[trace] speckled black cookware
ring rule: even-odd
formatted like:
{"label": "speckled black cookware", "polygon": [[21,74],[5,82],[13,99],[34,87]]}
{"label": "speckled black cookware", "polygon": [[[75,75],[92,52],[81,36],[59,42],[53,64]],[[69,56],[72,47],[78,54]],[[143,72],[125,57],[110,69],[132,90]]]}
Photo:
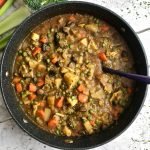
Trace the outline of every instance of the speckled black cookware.
{"label": "speckled black cookware", "polygon": [[144,101],[144,96],[145,98],[147,86],[145,84],[139,83],[136,84],[137,89],[133,97],[131,104],[124,114],[120,118],[117,124],[111,127],[100,133],[92,135],[80,137],[71,138],[74,142],[70,144],[65,143],[64,140],[68,138],[64,137],[59,137],[46,132],[36,126],[36,125],[29,121],[29,123],[24,123],[23,118],[27,118],[19,106],[15,92],[11,84],[12,71],[15,57],[18,47],[23,40],[32,29],[42,22],[54,16],[66,13],[76,13],[89,14],[98,18],[103,19],[116,28],[121,34],[124,38],[128,44],[131,50],[134,57],[136,70],[140,74],[147,75],[147,63],[144,51],[141,45],[139,40],[129,25],[121,18],[117,15],[111,11],[103,7],[94,4],[83,2],[67,2],[58,4],[54,5],[51,5],[37,12],[25,20],[18,28],[9,42],[4,52],[1,64],[1,88],[4,101],[9,111],[13,118],[21,128],[34,138],[50,146],[63,149],[83,149],[92,148],[103,144],[110,141],[122,133],[131,123],[137,115]]}

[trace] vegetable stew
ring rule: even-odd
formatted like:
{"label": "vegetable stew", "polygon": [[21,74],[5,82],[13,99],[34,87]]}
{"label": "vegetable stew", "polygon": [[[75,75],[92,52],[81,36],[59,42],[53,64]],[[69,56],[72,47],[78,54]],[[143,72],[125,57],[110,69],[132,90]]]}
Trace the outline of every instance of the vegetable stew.
{"label": "vegetable stew", "polygon": [[25,39],[20,46],[17,53],[14,68],[12,82],[20,103],[21,107],[24,111],[37,125],[51,133],[62,136],[79,136],[98,132],[108,127],[118,120],[119,117],[128,105],[134,90],[134,81],[108,73],[102,72],[101,65],[127,72],[134,72],[134,62],[132,56],[126,43],[115,29],[104,21],[88,15],[74,14],[65,14],[54,17],[44,22],[35,28]]}

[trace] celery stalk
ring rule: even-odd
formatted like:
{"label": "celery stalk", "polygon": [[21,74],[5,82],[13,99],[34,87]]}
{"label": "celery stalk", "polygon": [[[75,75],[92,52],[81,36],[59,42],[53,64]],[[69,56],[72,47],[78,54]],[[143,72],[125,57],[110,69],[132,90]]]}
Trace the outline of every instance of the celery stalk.
{"label": "celery stalk", "polygon": [[14,29],[12,29],[12,30],[5,34],[0,40],[0,50],[4,48],[6,45],[8,41],[11,37],[14,31]]}
{"label": "celery stalk", "polygon": [[7,0],[6,2],[2,7],[1,9],[0,7],[0,16],[2,16],[8,9],[12,4],[14,0]]}
{"label": "celery stalk", "polygon": [[0,22],[0,35],[17,26],[27,17],[31,14],[30,13],[28,9],[24,6],[21,7],[14,12],[5,19]]}

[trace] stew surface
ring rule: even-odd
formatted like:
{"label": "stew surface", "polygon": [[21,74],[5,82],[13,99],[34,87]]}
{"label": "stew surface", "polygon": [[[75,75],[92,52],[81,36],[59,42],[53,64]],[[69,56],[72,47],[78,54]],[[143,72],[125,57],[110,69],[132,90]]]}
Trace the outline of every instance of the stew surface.
{"label": "stew surface", "polygon": [[16,57],[12,82],[19,100],[21,106],[25,113],[39,126],[51,133],[63,136],[79,136],[87,134],[92,134],[108,127],[116,121],[129,103],[132,94],[134,90],[133,81],[114,75],[103,72],[100,65],[102,65],[127,72],[134,72],[133,61],[132,57],[126,43],[115,29],[104,21],[93,17],[93,16],[77,14],[66,14],[54,17],[44,22],[35,28],[26,38],[19,47]]}

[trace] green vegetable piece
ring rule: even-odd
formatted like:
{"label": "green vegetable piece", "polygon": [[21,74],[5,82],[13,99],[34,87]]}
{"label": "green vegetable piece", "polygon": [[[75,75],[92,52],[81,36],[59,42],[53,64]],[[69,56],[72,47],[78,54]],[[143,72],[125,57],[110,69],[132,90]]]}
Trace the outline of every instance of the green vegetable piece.
{"label": "green vegetable piece", "polygon": [[3,36],[0,40],[0,50],[3,49],[6,45],[8,41],[11,37],[14,31],[14,29],[10,31]]}
{"label": "green vegetable piece", "polygon": [[0,22],[0,35],[17,26],[27,17],[31,14],[30,13],[28,9],[24,6],[21,7],[14,12],[5,19],[4,20]]}
{"label": "green vegetable piece", "polygon": [[27,5],[33,10],[37,10],[41,8],[43,6],[48,4],[49,3],[54,3],[66,1],[67,0],[35,0],[37,1],[31,0],[24,0]]}
{"label": "green vegetable piece", "polygon": [[0,16],[2,16],[8,9],[12,4],[14,0],[7,0],[6,2],[2,7],[1,9],[0,7]]}
{"label": "green vegetable piece", "polygon": [[[37,1],[31,0],[24,0],[24,1],[28,6],[29,7],[33,10],[35,10],[39,9],[42,5],[42,0],[35,0]],[[48,0],[46,0],[46,1],[47,1]]]}

